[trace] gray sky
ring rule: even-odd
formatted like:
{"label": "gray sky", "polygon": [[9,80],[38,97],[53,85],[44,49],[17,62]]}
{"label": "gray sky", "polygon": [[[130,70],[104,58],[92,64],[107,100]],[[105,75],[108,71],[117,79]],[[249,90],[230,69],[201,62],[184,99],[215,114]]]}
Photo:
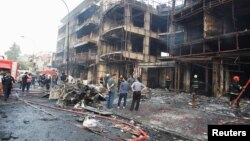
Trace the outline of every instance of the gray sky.
{"label": "gray sky", "polygon": [[[58,27],[60,24],[60,20],[67,14],[67,10],[65,6],[61,0],[0,0],[0,15],[1,19],[0,26],[0,55],[4,55],[4,52],[9,49],[10,46],[15,42],[22,47],[21,48],[22,54],[30,54],[35,53],[41,51],[55,51],[56,47],[57,35]],[[76,6],[84,0],[65,0],[71,11],[75,6]],[[24,38],[19,37],[24,35]]]}

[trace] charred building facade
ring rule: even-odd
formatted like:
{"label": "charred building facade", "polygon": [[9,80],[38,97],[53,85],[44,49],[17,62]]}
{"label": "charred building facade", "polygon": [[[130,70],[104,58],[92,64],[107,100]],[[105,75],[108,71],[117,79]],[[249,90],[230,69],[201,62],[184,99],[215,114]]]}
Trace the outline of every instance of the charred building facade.
{"label": "charred building facade", "polygon": [[91,80],[96,83],[99,83],[99,78],[108,73],[112,74],[115,73],[117,78],[121,75],[129,77],[132,76],[141,78],[143,83],[152,88],[161,87],[165,87],[165,76],[169,75],[171,82],[171,88],[177,91],[183,91],[190,92],[190,89],[193,75],[198,74],[201,84],[201,93],[218,96],[225,94],[228,90],[232,75],[240,75],[242,84],[250,77],[250,54],[250,30],[250,22],[248,18],[250,11],[250,3],[246,0],[170,0],[163,1],[157,0],[85,0],[62,20],[63,25],[59,28],[58,33],[57,51],[54,55],[54,66],[60,70],[65,72],[66,62],[66,37],[67,17],[69,15],[70,22],[69,26],[70,32],[69,40],[70,44],[69,57],[70,74],[78,78]]}
{"label": "charred building facade", "polygon": [[224,95],[228,91],[230,83],[232,80],[233,75],[239,75],[241,79],[241,83],[243,84],[250,78],[250,66],[249,62],[250,56],[250,43],[249,41],[250,37],[249,30],[250,22],[248,18],[250,9],[250,1],[244,0],[185,0],[182,8],[180,9],[173,8],[173,31],[177,31],[177,27],[181,27],[182,33],[175,32],[170,39],[171,44],[170,47],[170,54],[175,57],[177,61],[176,68],[176,88],[180,90],[190,91],[190,83],[193,75],[198,73],[199,79],[203,82],[203,93],[216,96]]}

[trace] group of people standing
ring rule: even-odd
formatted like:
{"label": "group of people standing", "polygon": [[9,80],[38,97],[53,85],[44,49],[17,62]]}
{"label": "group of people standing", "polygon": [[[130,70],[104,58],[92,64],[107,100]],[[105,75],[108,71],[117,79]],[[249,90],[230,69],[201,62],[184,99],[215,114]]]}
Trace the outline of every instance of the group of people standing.
{"label": "group of people standing", "polygon": [[20,90],[21,88],[22,92],[25,92],[26,89],[26,92],[29,92],[30,88],[32,85],[35,86],[35,83],[38,82],[38,85],[41,87],[45,87],[48,91],[50,88],[50,86],[53,87],[56,85],[57,85],[58,76],[56,75],[52,75],[52,76],[50,75],[42,74],[37,77],[31,74],[31,73],[26,72],[21,76],[20,77],[18,81],[19,84],[20,82]]}
{"label": "group of people standing", "polygon": [[25,90],[25,88],[27,92],[29,92],[30,86],[33,85],[34,85],[35,81],[33,76],[32,78],[32,74],[27,72],[24,72],[26,73],[19,78],[20,88],[22,91],[23,93]]}
{"label": "group of people standing", "polygon": [[57,75],[51,75],[53,76],[49,75],[43,74],[39,76],[38,81],[39,86],[43,87],[41,88],[45,87],[47,91],[48,90],[50,89],[50,85],[52,85],[53,88],[56,84],[57,86]]}
{"label": "group of people standing", "polygon": [[[123,98],[123,104],[122,108],[124,109],[126,106],[127,97],[129,93],[130,88],[132,92],[133,93],[131,106],[130,107],[130,111],[136,110],[137,112],[139,109],[140,102],[141,96],[141,92],[146,86],[140,82],[139,78],[135,79],[135,81],[131,84],[128,82],[127,77],[123,77],[122,74],[118,80],[118,89],[119,97],[117,105],[118,110],[121,106],[121,102]],[[113,102],[116,91],[116,84],[114,80],[116,75],[114,74],[108,78],[107,77],[107,81],[106,86],[108,91],[107,108],[111,109],[112,107],[113,109]],[[109,76],[108,74],[107,76]],[[135,105],[135,109],[134,107]]]}

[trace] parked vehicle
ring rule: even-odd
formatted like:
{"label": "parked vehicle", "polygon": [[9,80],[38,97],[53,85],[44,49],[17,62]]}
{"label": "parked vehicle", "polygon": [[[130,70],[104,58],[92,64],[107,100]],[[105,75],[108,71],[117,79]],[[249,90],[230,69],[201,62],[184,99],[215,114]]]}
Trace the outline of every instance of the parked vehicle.
{"label": "parked vehicle", "polygon": [[8,72],[11,73],[11,74],[14,78],[16,81],[18,76],[17,72],[18,68],[17,66],[17,62],[10,60],[6,60],[2,57],[0,57],[0,93],[2,93],[3,89],[2,84],[1,80],[2,81],[3,74]]}

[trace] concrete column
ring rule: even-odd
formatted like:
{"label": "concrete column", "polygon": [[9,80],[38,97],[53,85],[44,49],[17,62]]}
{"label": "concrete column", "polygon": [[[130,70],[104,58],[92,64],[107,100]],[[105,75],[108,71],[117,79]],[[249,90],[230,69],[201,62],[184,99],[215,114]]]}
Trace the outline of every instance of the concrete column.
{"label": "concrete column", "polygon": [[170,72],[170,76],[171,82],[170,89],[173,89],[174,87],[174,68],[171,68],[169,72]]}
{"label": "concrete column", "polygon": [[124,9],[125,10],[124,17],[125,15],[124,20],[124,24],[127,25],[125,24],[130,24],[131,20],[131,8],[130,10],[129,5],[126,5]]}
{"label": "concrete column", "polygon": [[230,80],[230,74],[228,68],[225,68],[225,92],[229,92]]}
{"label": "concrete column", "polygon": [[149,48],[150,40],[149,36],[145,36],[143,42],[143,48],[144,46],[143,50],[143,54],[148,55],[149,55]]}
{"label": "concrete column", "polygon": [[[149,52],[150,48],[149,50],[150,40],[149,35],[146,34],[143,41],[143,53],[145,56],[144,60],[147,61],[149,60],[148,54],[149,56],[150,50]],[[144,29],[147,31],[151,30],[150,29],[150,20],[151,20],[149,11],[146,11],[144,14]],[[146,31],[145,33],[147,33]]]}
{"label": "concrete column", "polygon": [[221,96],[223,91],[223,66],[220,60],[214,60],[213,63],[213,84],[212,82],[213,86],[212,84],[213,90],[213,95],[217,97],[217,96]]}
{"label": "concrete column", "polygon": [[[169,32],[171,33],[175,33],[175,32],[176,28],[175,30],[174,20],[175,6],[176,1],[174,0],[172,0],[172,6],[171,10],[170,19]],[[175,44],[175,34],[172,34],[172,36],[170,36],[169,43],[170,47],[171,46]]]}
{"label": "concrete column", "polygon": [[127,42],[127,51],[132,51],[132,44],[130,40],[127,40],[126,44]]}
{"label": "concrete column", "polygon": [[178,73],[177,78],[178,76],[177,87],[179,93],[180,91],[180,82],[181,72],[180,74],[181,70],[181,65],[179,61],[178,64]]}
{"label": "concrete column", "polygon": [[102,55],[103,50],[102,52],[102,46],[100,41],[98,39],[97,44],[97,57],[95,61],[97,62],[95,63],[99,63],[99,62],[100,58],[99,60],[101,53]]}
{"label": "concrete column", "polygon": [[205,73],[205,91],[207,94],[208,90],[209,83],[208,72],[209,74],[208,68],[208,64],[206,64]]}
{"label": "concrete column", "polygon": [[98,64],[97,65],[97,77],[98,81],[97,79],[98,85],[100,82],[100,77],[104,77],[107,73],[106,66],[105,64],[100,63]]}
{"label": "concrete column", "polygon": [[219,74],[220,78],[219,81],[220,79],[219,85],[220,83],[219,87],[220,86],[219,96],[222,96],[224,92],[224,71],[223,60],[220,60],[220,76]]}
{"label": "concrete column", "polygon": [[149,11],[146,11],[144,15],[144,26],[145,30],[148,30],[149,32],[150,28],[150,21],[151,19]]}
{"label": "concrete column", "polygon": [[148,69],[146,68],[142,68],[142,80],[141,80],[144,85],[147,86],[148,84]]}
{"label": "concrete column", "polygon": [[186,63],[184,65],[184,71],[183,69],[184,73],[184,82],[183,83],[185,92],[190,92],[190,81],[191,83],[190,76],[190,64]]}
{"label": "concrete column", "polygon": [[179,88],[180,84],[179,86],[180,82],[180,63],[178,62],[176,62],[175,67],[175,73],[173,74],[175,74],[174,78],[175,76],[174,80],[175,86],[174,85],[175,91],[177,94],[179,91],[180,86]]}

